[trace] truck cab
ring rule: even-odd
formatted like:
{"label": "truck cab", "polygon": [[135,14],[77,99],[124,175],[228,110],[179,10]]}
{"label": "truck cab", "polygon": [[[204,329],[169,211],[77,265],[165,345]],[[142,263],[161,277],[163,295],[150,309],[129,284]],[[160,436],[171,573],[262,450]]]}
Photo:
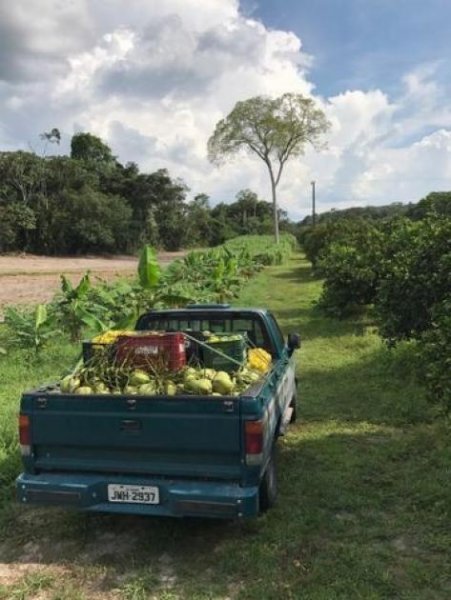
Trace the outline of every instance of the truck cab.
{"label": "truck cab", "polygon": [[66,506],[88,511],[161,516],[192,516],[234,518],[252,517],[274,505],[277,493],[274,443],[296,416],[296,379],[293,353],[299,345],[299,337],[293,334],[285,341],[275,318],[267,309],[237,308],[226,305],[190,305],[182,309],[151,311],[141,316],[135,326],[138,331],[186,332],[188,336],[207,330],[214,333],[245,334],[252,344],[265,349],[272,357],[271,370],[239,395],[206,396],[181,393],[175,396],[111,394],[80,396],[48,386],[23,393],[20,414],[20,439],[24,470],[17,480],[17,497],[23,505],[32,504]]}

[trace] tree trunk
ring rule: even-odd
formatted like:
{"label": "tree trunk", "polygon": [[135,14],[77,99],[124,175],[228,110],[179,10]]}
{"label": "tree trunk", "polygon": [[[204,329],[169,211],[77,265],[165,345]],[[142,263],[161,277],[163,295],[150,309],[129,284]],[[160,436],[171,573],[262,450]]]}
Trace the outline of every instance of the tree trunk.
{"label": "tree trunk", "polygon": [[274,228],[274,232],[275,240],[276,244],[279,244],[279,228],[278,211],[276,191],[276,185],[273,178],[271,173],[271,186],[272,196],[273,208]]}
{"label": "tree trunk", "polygon": [[268,157],[265,160],[266,165],[267,165],[270,177],[273,207],[274,230],[275,242],[278,246],[279,242],[279,226],[278,211],[276,191],[277,186],[280,176],[282,168],[279,169],[279,173],[277,179],[275,179],[271,163]]}

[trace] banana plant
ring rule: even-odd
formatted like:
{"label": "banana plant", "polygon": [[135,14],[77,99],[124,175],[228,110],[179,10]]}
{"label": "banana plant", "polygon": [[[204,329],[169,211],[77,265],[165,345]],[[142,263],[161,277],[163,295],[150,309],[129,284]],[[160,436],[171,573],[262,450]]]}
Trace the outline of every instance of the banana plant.
{"label": "banana plant", "polygon": [[9,341],[12,344],[27,348],[32,348],[37,355],[42,349],[52,338],[61,333],[56,327],[54,316],[49,314],[45,305],[39,303],[33,312],[21,311],[12,307],[7,307],[5,311],[5,322],[11,334]]}
{"label": "banana plant", "polygon": [[171,281],[163,273],[157,259],[156,251],[149,245],[145,245],[140,254],[138,266],[138,277],[140,289],[137,294],[138,300],[136,317],[144,310],[162,306],[174,307],[177,306],[182,306],[193,300],[192,296],[188,293],[186,288],[182,284]]}
{"label": "banana plant", "polygon": [[92,301],[88,295],[92,287],[88,272],[83,275],[76,287],[63,275],[60,276],[61,280],[61,289],[59,297],[56,301],[55,306],[55,310],[63,329],[67,330],[72,340],[75,341],[80,339],[82,331],[85,326],[101,331],[104,325],[100,317],[106,312],[103,306]]}

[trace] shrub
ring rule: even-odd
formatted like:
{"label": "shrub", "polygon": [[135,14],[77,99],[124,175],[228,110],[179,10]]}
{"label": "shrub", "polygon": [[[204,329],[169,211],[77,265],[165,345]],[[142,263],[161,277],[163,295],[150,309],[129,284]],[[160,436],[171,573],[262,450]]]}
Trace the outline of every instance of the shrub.
{"label": "shrub", "polygon": [[319,304],[322,309],[334,316],[343,317],[366,305],[373,303],[376,296],[383,263],[383,258],[384,237],[379,228],[368,222],[361,221],[358,228],[348,232],[336,241],[332,242],[318,264],[318,268],[325,279],[322,293]]}
{"label": "shrub", "polygon": [[451,219],[430,215],[427,219],[414,223],[400,221],[387,238],[384,263],[382,269],[383,273],[377,294],[376,307],[381,335],[391,343],[404,339],[418,339],[423,332],[431,328],[433,312],[436,306],[447,298],[451,292]]}
{"label": "shrub", "polygon": [[429,398],[434,402],[439,403],[447,413],[451,413],[451,294],[448,299],[436,306],[433,312],[432,325],[430,329],[423,334],[420,341],[420,356],[422,364],[421,376],[427,386]]}
{"label": "shrub", "polygon": [[56,327],[56,323],[53,316],[49,314],[45,305],[40,304],[32,311],[11,307],[7,307],[5,311],[5,322],[8,328],[9,335],[7,338],[7,343],[21,347],[32,349],[37,355],[51,339],[61,333]]}

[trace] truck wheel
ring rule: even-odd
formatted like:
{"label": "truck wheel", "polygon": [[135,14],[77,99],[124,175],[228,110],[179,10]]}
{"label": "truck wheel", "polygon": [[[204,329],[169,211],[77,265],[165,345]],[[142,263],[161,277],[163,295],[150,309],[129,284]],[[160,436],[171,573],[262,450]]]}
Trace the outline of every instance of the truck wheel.
{"label": "truck wheel", "polygon": [[296,395],[294,395],[290,404],[290,407],[294,408],[290,419],[290,423],[292,423],[296,422],[297,418],[297,402]]}
{"label": "truck wheel", "polygon": [[272,453],[262,480],[260,484],[259,493],[259,500],[260,512],[265,512],[275,505],[277,497],[277,482],[276,471],[275,450],[273,449]]}

